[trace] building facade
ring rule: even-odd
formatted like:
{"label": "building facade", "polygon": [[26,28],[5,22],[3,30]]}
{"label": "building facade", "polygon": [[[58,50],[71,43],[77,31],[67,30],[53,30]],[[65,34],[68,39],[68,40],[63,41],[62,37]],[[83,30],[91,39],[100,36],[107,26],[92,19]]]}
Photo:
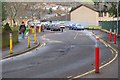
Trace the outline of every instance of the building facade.
{"label": "building facade", "polygon": [[87,6],[89,5],[81,5],[71,10],[70,15],[70,20],[76,22],[87,25],[93,25],[98,26],[99,25],[99,21],[108,21],[113,19],[113,17],[110,17],[108,13],[107,12],[105,13],[104,14],[101,9],[101,12],[99,11],[100,9],[95,7],[96,6],[91,5]]}

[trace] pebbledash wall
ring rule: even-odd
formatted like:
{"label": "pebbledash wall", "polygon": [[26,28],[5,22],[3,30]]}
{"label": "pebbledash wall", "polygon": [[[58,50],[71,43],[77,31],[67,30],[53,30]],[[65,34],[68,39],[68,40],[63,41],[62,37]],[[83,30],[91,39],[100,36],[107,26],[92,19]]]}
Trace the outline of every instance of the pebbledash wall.
{"label": "pebbledash wall", "polygon": [[[102,29],[110,30],[111,28],[113,32],[115,28],[117,31],[117,21],[99,21],[99,25],[103,28]],[[118,22],[118,32],[120,35],[120,19]]]}

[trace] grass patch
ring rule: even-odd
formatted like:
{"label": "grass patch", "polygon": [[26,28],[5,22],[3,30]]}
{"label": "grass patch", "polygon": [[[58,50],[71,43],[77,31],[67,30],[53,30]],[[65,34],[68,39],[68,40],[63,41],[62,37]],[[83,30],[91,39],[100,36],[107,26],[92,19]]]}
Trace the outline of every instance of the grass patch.
{"label": "grass patch", "polygon": [[94,26],[90,25],[92,26],[88,26],[85,28],[90,29],[101,29],[101,26]]}

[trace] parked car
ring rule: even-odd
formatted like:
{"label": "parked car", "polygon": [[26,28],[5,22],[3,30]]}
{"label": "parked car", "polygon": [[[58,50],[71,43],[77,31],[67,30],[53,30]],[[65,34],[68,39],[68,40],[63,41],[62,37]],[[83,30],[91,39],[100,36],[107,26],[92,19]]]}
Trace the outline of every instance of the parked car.
{"label": "parked car", "polygon": [[65,27],[64,23],[61,23],[59,24],[60,28],[65,29]]}
{"label": "parked car", "polygon": [[70,24],[69,28],[70,30],[74,30],[75,26],[75,24]]}
{"label": "parked car", "polygon": [[50,26],[47,24],[44,25],[46,30],[50,30]]}
{"label": "parked car", "polygon": [[57,24],[52,24],[51,29],[50,27],[51,31],[60,31],[60,26]]}
{"label": "parked car", "polygon": [[81,24],[76,24],[76,28],[75,26],[76,30],[84,30],[84,26],[80,25]]}

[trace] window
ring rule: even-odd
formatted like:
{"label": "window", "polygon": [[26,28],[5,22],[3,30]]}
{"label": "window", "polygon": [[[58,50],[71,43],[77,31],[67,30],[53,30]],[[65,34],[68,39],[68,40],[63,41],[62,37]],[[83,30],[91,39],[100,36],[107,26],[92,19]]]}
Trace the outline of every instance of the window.
{"label": "window", "polygon": [[107,16],[107,12],[104,12],[104,16]]}
{"label": "window", "polygon": [[103,12],[99,12],[99,17],[103,17]]}

